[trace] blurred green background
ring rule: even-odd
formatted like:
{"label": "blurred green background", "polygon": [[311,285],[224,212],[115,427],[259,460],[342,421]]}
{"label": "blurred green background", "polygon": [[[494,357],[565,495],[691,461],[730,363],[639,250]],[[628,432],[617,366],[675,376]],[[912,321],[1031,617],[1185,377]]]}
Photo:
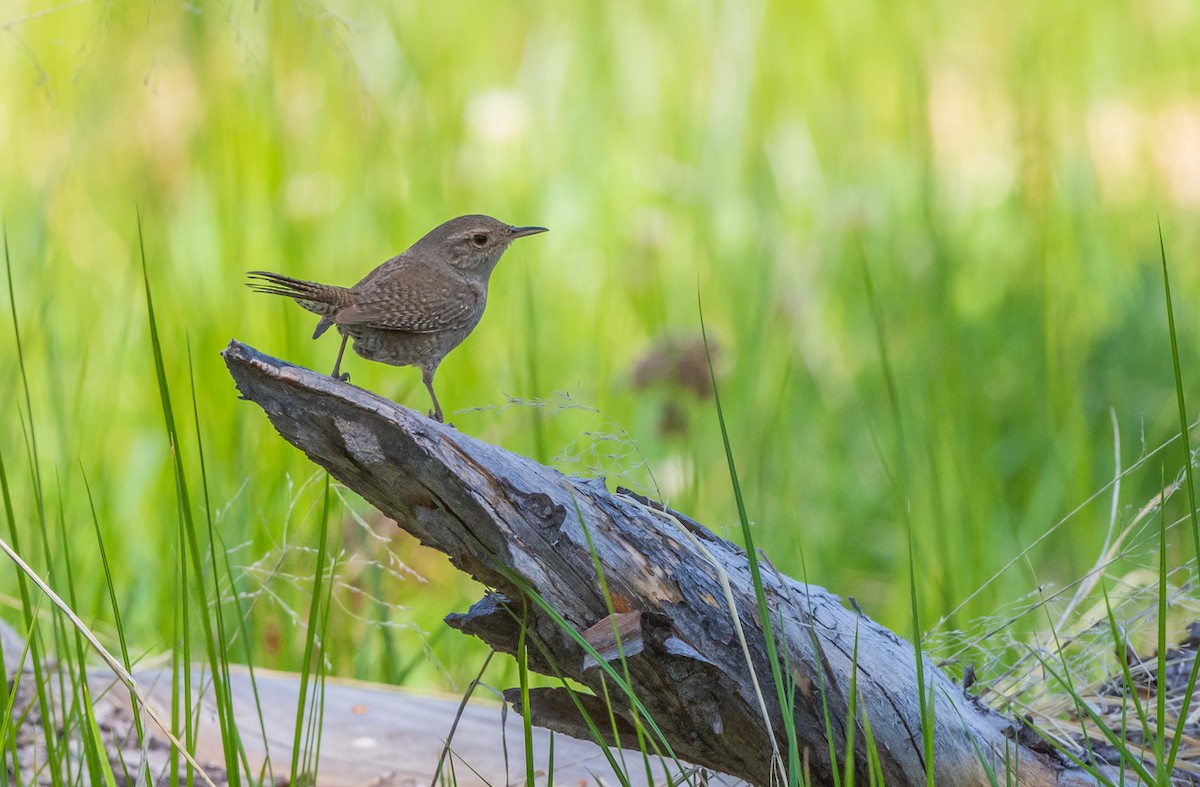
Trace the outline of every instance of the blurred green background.
{"label": "blurred green background", "polygon": [[[250,648],[257,663],[295,669],[300,657],[322,476],[237,395],[218,354],[231,337],[322,372],[332,368],[336,339],[309,340],[316,319],[289,302],[249,292],[242,274],[256,267],[347,286],[445,219],[473,211],[552,230],[512,247],[497,270],[482,325],[439,369],[439,397],[458,429],[573,472],[607,474],[737,538],[736,513],[712,400],[696,384],[699,291],[746,501],[759,544],[778,568],[856,598],[871,615],[904,633],[911,630],[906,526],[911,521],[922,619],[929,625],[984,587],[948,624],[965,625],[1040,584],[1075,579],[1097,558],[1109,522],[1110,496],[1083,507],[993,583],[990,577],[1113,478],[1115,417],[1124,467],[1179,430],[1157,234],[1160,220],[1174,289],[1185,390],[1195,395],[1200,193],[1200,10],[1187,0],[1116,3],[799,2],[355,3],[114,3],[0,3],[0,198],[30,396],[26,402],[11,319],[0,330],[0,447],[27,558],[62,583],[56,521],[65,521],[85,619],[110,627],[84,480],[90,486],[135,652],[170,649],[179,513],[150,342],[138,244],[138,214],[189,478],[201,484],[197,437],[202,438],[207,502],[235,570],[232,587],[250,604]],[[480,665],[481,649],[438,622],[482,592],[346,493],[330,654],[337,674],[439,687],[461,685]],[[354,383],[424,411],[429,406],[418,372],[348,360]],[[1177,445],[1121,485],[1120,525],[1183,466]],[[0,590],[12,598],[15,572],[2,571]]]}

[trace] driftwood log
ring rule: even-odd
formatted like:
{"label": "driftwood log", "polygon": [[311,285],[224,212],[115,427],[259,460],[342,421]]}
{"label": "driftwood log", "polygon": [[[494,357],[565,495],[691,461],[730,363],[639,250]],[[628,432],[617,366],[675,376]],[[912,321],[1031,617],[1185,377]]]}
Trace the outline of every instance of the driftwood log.
{"label": "driftwood log", "polygon": [[[635,693],[677,757],[763,785],[773,782],[772,751],[787,751],[785,728],[770,668],[746,553],[687,517],[629,493],[608,491],[603,480],[575,478],[476,439],[351,384],[274,359],[234,340],[223,355],[243,397],[260,405],[281,435],[419,540],[447,554],[455,566],[495,590],[465,613],[448,616],[449,625],[484,639],[496,651],[515,653],[520,615],[525,613],[528,630],[546,650],[528,647],[530,668],[551,674],[556,670],[592,689],[597,696],[584,701],[598,728],[611,738],[613,726],[599,696],[617,691],[593,656],[537,604],[520,602],[524,582],[623,675],[613,631],[616,622]],[[864,784],[867,765],[863,717],[867,717],[886,785],[924,785],[927,781],[913,646],[824,590],[779,574],[764,564],[766,595],[792,683],[796,735],[813,784],[830,784],[845,767],[849,694],[857,640],[857,712],[852,759]],[[926,694],[934,699],[934,775],[937,786],[989,784],[988,768],[1003,782],[1034,786],[1095,784],[1095,780],[1037,745],[1020,725],[975,701],[926,659]],[[529,710],[533,723],[586,739],[591,733],[566,689],[533,691]],[[612,703],[623,745],[634,743],[630,704],[617,697]],[[733,620],[737,614],[769,718],[768,727]],[[602,568],[616,618],[610,616],[586,535]],[[722,567],[732,591],[733,615],[714,562]]]}

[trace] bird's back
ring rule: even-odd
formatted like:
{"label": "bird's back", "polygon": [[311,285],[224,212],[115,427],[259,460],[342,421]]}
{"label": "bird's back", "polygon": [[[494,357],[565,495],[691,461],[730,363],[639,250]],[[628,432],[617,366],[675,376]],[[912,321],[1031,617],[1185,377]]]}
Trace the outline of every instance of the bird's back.
{"label": "bird's back", "polygon": [[351,305],[339,311],[335,319],[338,324],[417,333],[432,333],[473,327],[481,316],[486,300],[486,288],[464,276],[451,266],[443,262],[405,252],[375,268],[351,289],[353,296]]}

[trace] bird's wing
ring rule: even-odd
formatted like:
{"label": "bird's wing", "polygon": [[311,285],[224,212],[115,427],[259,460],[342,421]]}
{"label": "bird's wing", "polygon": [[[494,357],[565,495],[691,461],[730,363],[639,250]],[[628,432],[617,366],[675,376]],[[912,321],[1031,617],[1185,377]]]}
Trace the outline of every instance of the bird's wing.
{"label": "bird's wing", "polygon": [[483,294],[463,280],[432,266],[421,265],[402,255],[376,268],[353,288],[353,304],[336,313],[335,322],[344,325],[360,325],[374,328],[415,333],[433,333],[468,326],[477,315],[476,309]]}

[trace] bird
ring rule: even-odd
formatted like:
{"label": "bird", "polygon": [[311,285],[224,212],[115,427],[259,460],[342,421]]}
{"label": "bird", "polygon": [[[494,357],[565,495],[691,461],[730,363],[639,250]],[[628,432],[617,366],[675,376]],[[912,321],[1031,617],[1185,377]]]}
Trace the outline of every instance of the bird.
{"label": "bird", "polygon": [[247,284],[253,291],[293,298],[301,307],[321,316],[312,338],[317,339],[333,326],[343,336],[331,377],[347,382],[350,376],[339,371],[348,339],[353,339],[353,349],[360,357],[396,366],[418,366],[434,407],[428,415],[441,423],[445,419],[433,386],[434,375],[443,358],[463,341],[479,323],[486,304],[489,281],[494,268],[513,240],[548,231],[541,226],[513,226],[482,214],[459,216],[434,228],[405,251],[378,266],[352,287],[322,284],[267,271],[249,271]]}

